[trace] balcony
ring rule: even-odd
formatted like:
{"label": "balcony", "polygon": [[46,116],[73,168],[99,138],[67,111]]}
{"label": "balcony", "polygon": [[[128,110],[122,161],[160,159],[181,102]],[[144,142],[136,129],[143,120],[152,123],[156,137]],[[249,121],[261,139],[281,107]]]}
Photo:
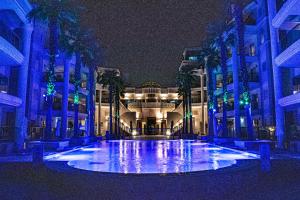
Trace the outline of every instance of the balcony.
{"label": "balcony", "polygon": [[175,109],[175,104],[173,103],[157,102],[131,102],[129,103],[128,104],[128,109],[139,108],[170,108]]}
{"label": "balcony", "polygon": [[297,92],[297,93],[281,98],[278,103],[279,103],[280,106],[285,107],[289,106],[298,105],[300,104],[300,92]]}
{"label": "balcony", "polygon": [[[64,76],[63,72],[56,72],[55,75],[56,87],[60,89],[62,89],[63,88]],[[86,91],[87,85],[87,81],[83,79],[81,82],[79,90],[80,93],[86,95],[88,94],[87,89]],[[71,73],[69,81],[69,89],[70,91],[74,91],[74,86],[75,80]],[[47,74],[45,71],[43,74],[43,81],[44,83],[47,82]]]}
{"label": "balcony", "polygon": [[[286,29],[286,30],[291,28],[297,24],[298,23],[289,21],[289,17],[291,16],[300,15],[300,0],[288,0],[284,2],[282,1],[281,0],[279,5],[280,8],[278,12],[272,21],[272,25],[276,28]],[[281,8],[280,6],[281,5],[282,5]]]}
{"label": "balcony", "polygon": [[24,57],[22,54],[14,45],[4,38],[0,30],[0,60],[1,60],[0,64],[3,65],[13,66],[14,65],[21,65],[24,59]]}
{"label": "balcony", "polygon": [[[52,106],[54,113],[55,111],[54,116],[60,116],[62,111],[62,103],[60,98],[58,101],[53,102],[53,108]],[[73,102],[69,101],[68,104],[68,112],[71,112],[67,115],[69,116],[72,116],[72,114],[74,111],[74,106]],[[87,110],[86,105],[82,104],[79,104],[79,113],[82,114],[86,114],[87,112]],[[47,108],[47,104],[44,102],[43,107],[43,109],[46,113]]]}
{"label": "balcony", "polygon": [[280,54],[275,58],[275,62],[278,67],[295,67],[300,66],[300,38],[293,43],[293,44],[288,47]]}
{"label": "balcony", "polygon": [[[246,63],[251,63],[258,62],[258,60],[257,55],[253,55],[248,52],[246,52],[246,57],[245,55]],[[227,61],[227,65],[229,66],[233,65],[232,57],[230,57]]]}
{"label": "balcony", "polygon": [[22,100],[19,98],[15,96],[8,94],[4,92],[0,92],[0,105],[3,104],[1,105],[6,105],[16,107],[20,106],[22,104]]}

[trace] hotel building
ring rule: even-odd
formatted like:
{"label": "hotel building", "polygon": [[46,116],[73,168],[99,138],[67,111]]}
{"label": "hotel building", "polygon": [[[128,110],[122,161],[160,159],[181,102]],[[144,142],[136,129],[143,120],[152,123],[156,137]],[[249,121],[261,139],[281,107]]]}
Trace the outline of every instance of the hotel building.
{"label": "hotel building", "polygon": [[[284,147],[288,140],[293,145],[295,140],[299,139],[300,128],[300,72],[299,68],[300,46],[299,22],[300,16],[300,0],[260,0],[251,2],[244,9],[246,60],[247,65],[251,98],[251,113],[256,138],[261,138],[261,130],[269,130],[271,139],[277,138],[279,147]],[[22,149],[27,140],[41,139],[44,131],[46,110],[45,103],[46,79],[45,75],[48,63],[47,48],[47,29],[46,25],[36,20],[29,22],[25,16],[32,8],[27,0],[2,0],[0,7],[0,140],[4,141],[0,145],[9,141]],[[174,134],[182,128],[183,111],[182,106],[182,97],[178,96],[177,87],[165,87],[150,81],[135,87],[126,87],[121,102],[121,129],[130,135],[169,135]],[[56,82],[52,124],[53,139],[61,138],[63,139],[72,137],[74,116],[74,68],[76,60],[73,56],[68,56],[61,52],[57,56],[55,71]],[[235,137],[245,134],[246,130],[245,110],[240,107],[239,101],[241,94],[240,58],[236,42],[228,46],[228,56],[227,65],[228,69],[227,90],[229,92],[227,118],[226,117],[230,137]],[[197,76],[197,85],[192,88],[192,112],[194,133],[204,135],[208,134],[207,91],[206,70],[200,66],[199,58],[200,48],[186,48],[183,53],[183,59],[179,66],[179,71],[185,67],[193,67]],[[104,135],[108,128],[109,112],[108,89],[96,83],[95,98],[95,128],[97,135]],[[79,116],[81,136],[88,136],[88,123],[89,116],[87,106],[89,91],[88,83],[89,78],[97,74],[90,74],[87,66],[81,66],[81,79]],[[218,67],[214,70],[215,90],[214,94],[217,98],[216,118],[219,124],[217,136],[222,136],[221,124],[223,120],[222,107],[223,103],[222,92],[222,69]],[[230,22],[231,28],[223,34],[224,38],[237,34],[234,22]],[[98,68],[99,71],[112,69]]]}
{"label": "hotel building", "polygon": [[32,8],[28,1],[24,0],[3,0],[0,4],[0,138],[4,140],[14,140],[17,147],[21,148],[24,142],[24,139],[27,134],[27,98],[28,74],[30,57],[32,30],[33,32],[33,26],[27,19],[26,15]]}
{"label": "hotel building", "polygon": [[[265,1],[258,1],[257,3],[253,2],[249,4],[243,9],[244,21],[245,25],[244,29],[245,47],[245,54],[246,64],[248,71],[248,82],[251,99],[251,113],[253,121],[255,136],[259,137],[260,129],[267,129],[273,127],[275,123],[274,118],[274,106],[273,99],[274,95],[272,90],[273,86],[271,55],[271,50],[268,29],[268,19]],[[240,55],[238,54],[237,33],[233,19],[230,23],[230,29],[223,34],[225,40],[233,34],[235,41],[227,46],[228,50],[227,71],[228,71],[227,80],[228,101],[227,108],[227,117],[228,137],[245,137],[247,130],[246,118],[244,109],[240,106],[241,88],[242,83],[240,71]],[[222,137],[223,106],[223,76],[221,67],[219,65],[215,71],[214,69],[215,90],[214,94],[217,98],[217,106],[215,117],[217,118],[219,126],[217,136]]]}
{"label": "hotel building", "polygon": [[293,144],[295,140],[299,140],[300,136],[300,58],[300,31],[299,27],[300,19],[300,0],[268,0],[267,4],[269,15],[268,24],[269,22],[270,37],[270,41],[272,53],[273,77],[274,82],[275,100],[276,128],[277,139],[280,147],[285,147],[287,141],[293,141],[289,144]]}
{"label": "hotel building", "polygon": [[[40,140],[43,136],[45,125],[45,118],[47,110],[45,102],[46,86],[46,73],[49,58],[47,52],[48,28],[45,24],[35,20],[28,22],[27,15],[32,8],[27,0],[18,0],[6,1],[0,3],[0,90],[0,137],[1,141],[14,141],[18,148],[24,148],[25,142],[29,140]],[[76,61],[75,56],[68,56],[61,52],[56,56],[55,79],[55,92],[53,108],[52,128],[52,139],[62,139],[71,137],[73,133],[74,119],[74,99],[75,63]],[[88,116],[87,107],[88,94],[89,92],[88,87],[89,69],[85,66],[81,66],[81,77],[79,111],[80,136],[87,136],[87,121]],[[8,142],[3,151],[10,151],[14,147]]]}
{"label": "hotel building", "polygon": [[[174,87],[164,87],[155,82],[150,81],[143,84],[139,87],[126,87],[124,93],[124,97],[121,98],[121,107],[120,111],[121,125],[121,129],[131,135],[171,135],[181,130],[183,118],[182,97],[178,95],[178,88]],[[192,89],[192,104],[193,126],[194,133],[203,135],[207,135],[207,105],[206,72],[202,67],[200,70],[199,54],[201,49],[197,48],[186,48],[183,53],[182,60],[179,69],[180,70],[185,67],[190,66],[195,69],[195,73],[198,77],[196,85]],[[96,89],[96,115],[97,133],[104,135],[106,130],[108,130],[109,113],[108,88],[103,88],[101,85],[97,84]],[[105,68],[100,68],[99,70],[115,70],[117,69]]]}

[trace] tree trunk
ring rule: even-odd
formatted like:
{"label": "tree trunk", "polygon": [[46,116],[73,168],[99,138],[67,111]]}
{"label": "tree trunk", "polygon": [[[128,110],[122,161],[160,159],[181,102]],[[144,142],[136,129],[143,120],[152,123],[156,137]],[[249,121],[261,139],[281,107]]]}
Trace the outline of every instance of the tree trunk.
{"label": "tree trunk", "polygon": [[116,101],[117,105],[117,122],[116,120],[117,126],[117,130],[116,131],[118,136],[121,137],[120,130],[120,95],[118,90],[117,96],[117,100],[116,98],[117,102]]}
{"label": "tree trunk", "polygon": [[55,18],[50,18],[49,23],[49,61],[48,76],[46,100],[47,106],[46,122],[45,139],[47,140],[51,139],[52,135],[52,124],[53,108],[53,104],[55,89],[55,71],[56,57],[58,41],[58,28],[57,19]]}
{"label": "tree trunk", "polygon": [[188,96],[186,92],[185,97],[185,102],[186,100],[185,107],[186,105],[185,112],[186,112],[185,115],[186,116],[185,120],[186,130],[185,134],[188,134],[189,132],[189,105]]}
{"label": "tree trunk", "polygon": [[111,85],[109,85],[109,131],[111,135],[113,132],[113,111],[111,110],[113,110],[112,106],[113,108],[113,89]]}
{"label": "tree trunk", "polygon": [[182,135],[184,135],[186,131],[186,107],[185,103],[186,105],[185,95],[183,95],[183,106],[182,104],[183,108],[183,122]]}
{"label": "tree trunk", "polygon": [[249,91],[248,82],[248,72],[246,64],[245,56],[244,35],[244,24],[243,20],[242,7],[238,4],[234,4],[233,7],[233,12],[235,19],[237,31],[238,46],[240,55],[241,77],[242,75],[242,94],[246,94],[246,92],[249,97],[249,101],[244,107],[246,113],[247,121],[247,125],[248,139],[253,139],[253,125],[251,113],[251,103]]}
{"label": "tree trunk", "polygon": [[223,78],[222,82],[223,92],[223,112],[222,131],[222,137],[226,137],[228,136],[227,117],[227,105],[228,101],[227,84],[227,62],[226,47],[222,36],[219,36],[219,40],[221,52],[221,65]]}
{"label": "tree trunk", "polygon": [[214,109],[213,96],[213,86],[212,71],[209,66],[208,67],[206,62],[205,67],[207,70],[208,77],[207,77],[208,95],[208,102],[207,109],[209,117],[208,120],[208,132],[209,136],[213,138],[214,136],[214,130],[213,115]]}
{"label": "tree trunk", "polygon": [[81,72],[80,74],[81,66],[81,56],[79,52],[76,52],[75,54],[76,58],[75,71],[75,78],[74,101],[74,136],[77,137],[79,136],[79,89],[81,81]]}
{"label": "tree trunk", "polygon": [[118,104],[117,100],[118,102],[117,94],[118,96],[117,92],[118,92],[116,88],[115,90],[115,94],[114,103],[115,107],[114,112],[115,113],[114,120],[115,124],[114,122],[114,128],[115,134],[118,138],[119,137],[118,132]]}
{"label": "tree trunk", "polygon": [[190,130],[189,132],[192,136],[193,132],[193,122],[192,107],[192,101],[191,88],[190,88],[188,93],[189,105],[189,122]]}
{"label": "tree trunk", "polygon": [[89,104],[88,102],[89,108],[89,123],[90,137],[94,137],[95,135],[95,121],[94,123],[95,117],[95,102],[94,98],[95,90],[95,78],[94,74],[95,68],[92,66],[90,66],[89,69]]}

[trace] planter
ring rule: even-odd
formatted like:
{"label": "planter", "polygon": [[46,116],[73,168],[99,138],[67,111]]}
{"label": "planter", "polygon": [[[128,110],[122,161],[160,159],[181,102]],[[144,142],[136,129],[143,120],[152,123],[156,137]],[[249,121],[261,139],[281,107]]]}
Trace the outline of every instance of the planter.
{"label": "planter", "polygon": [[214,139],[213,137],[213,142],[216,144],[225,144],[232,143],[233,142],[233,138],[227,138],[215,137]]}
{"label": "planter", "polygon": [[74,137],[70,139],[70,145],[75,146],[86,145],[90,143],[91,138],[87,136],[88,137]]}
{"label": "planter", "polygon": [[266,140],[235,140],[234,143],[235,146],[241,149],[248,150],[258,150],[261,143],[266,141],[270,144],[270,148],[273,149],[274,149],[275,145],[276,144],[272,141]]}
{"label": "planter", "polygon": [[254,148],[258,149],[259,146],[257,142],[258,141],[254,141],[240,140],[235,140],[234,143],[235,146],[241,149],[247,150],[248,148],[248,150],[251,149],[256,149]]}
{"label": "planter", "polygon": [[28,146],[31,150],[37,143],[41,143],[43,146],[45,150],[52,151],[62,151],[69,146],[69,142],[68,140],[60,141],[56,140],[58,141],[33,141],[28,143]]}

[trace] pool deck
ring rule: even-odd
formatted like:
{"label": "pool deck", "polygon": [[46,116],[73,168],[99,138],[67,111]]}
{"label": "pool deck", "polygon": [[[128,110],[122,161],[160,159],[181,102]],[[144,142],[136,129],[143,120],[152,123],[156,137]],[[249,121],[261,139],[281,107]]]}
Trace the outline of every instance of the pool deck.
{"label": "pool deck", "polygon": [[265,200],[270,199],[285,199],[294,200],[299,199],[300,193],[300,161],[291,159],[292,160],[272,160],[272,171],[268,174],[261,173],[259,169],[259,162],[254,160],[240,161],[234,166],[213,171],[208,171],[174,174],[139,174],[141,175],[103,173],[81,170],[68,167],[65,162],[49,162],[44,166],[34,166],[30,163],[4,163],[0,164],[0,183],[1,199],[140,199],[195,199],[199,200],[204,199],[261,199]]}
{"label": "pool deck", "polygon": [[140,200],[149,199],[175,199],[204,200],[208,199],[241,200],[245,199],[266,200],[270,199],[275,200],[279,199],[296,200],[300,200],[300,164],[299,155],[295,155],[284,152],[274,152],[273,154],[277,159],[272,160],[272,169],[270,173],[265,174],[260,171],[260,164],[259,160],[238,160],[236,165],[216,170],[184,173],[162,174],[125,174],[96,172],[77,169],[68,166],[66,162],[47,162],[43,165],[35,166],[31,163],[31,157],[29,154],[25,155],[13,155],[4,157],[0,157],[0,188],[1,200],[12,199],[80,199],[88,200],[93,199],[128,199],[132,200],[136,199]]}

